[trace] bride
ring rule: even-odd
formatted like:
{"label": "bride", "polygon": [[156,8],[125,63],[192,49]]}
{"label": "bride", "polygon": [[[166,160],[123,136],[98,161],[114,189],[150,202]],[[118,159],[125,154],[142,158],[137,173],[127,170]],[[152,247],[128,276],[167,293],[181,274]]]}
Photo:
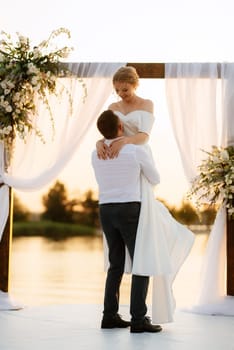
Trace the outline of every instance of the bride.
{"label": "bride", "polygon": [[[153,186],[142,175],[141,182],[141,192],[142,196],[140,217],[138,226],[134,257],[131,268],[132,274],[141,275],[153,276],[152,301],[152,322],[162,323],[172,322],[175,305],[172,289],[173,281],[178,271],[189,253],[194,241],[194,236],[192,232],[173,218],[167,209],[161,202],[154,198]],[[109,108],[123,121],[125,136],[112,143],[109,149],[100,139],[97,143],[97,150],[99,158],[104,159],[117,157],[119,152],[123,145],[128,143],[141,145],[146,148],[151,155],[151,150],[147,142],[154,122],[154,109],[153,102],[148,99],[144,99],[136,95],[136,90],[139,84],[139,77],[134,67],[126,66],[119,69],[113,76],[113,85],[117,95],[122,99],[110,105]],[[126,259],[126,272],[129,268],[129,259]]]}

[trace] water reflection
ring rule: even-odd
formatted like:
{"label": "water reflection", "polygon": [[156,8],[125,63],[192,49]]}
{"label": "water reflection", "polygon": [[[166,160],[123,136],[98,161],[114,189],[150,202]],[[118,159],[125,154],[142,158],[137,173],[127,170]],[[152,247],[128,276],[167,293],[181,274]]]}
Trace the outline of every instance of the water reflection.
{"label": "water reflection", "polygon": [[[101,237],[74,237],[59,241],[54,241],[39,237],[24,238],[13,239],[11,265],[10,291],[12,296],[18,301],[27,305],[57,304],[64,303],[87,303],[102,304],[105,278],[105,273],[103,270],[103,262],[102,241]],[[177,277],[174,284],[174,292],[178,306],[186,305],[193,302],[199,283],[199,273],[207,238],[207,234],[198,234],[191,253],[184,264]],[[123,281],[121,291],[121,304],[129,304],[130,280],[130,275],[125,275]],[[148,302],[152,294],[149,290]]]}

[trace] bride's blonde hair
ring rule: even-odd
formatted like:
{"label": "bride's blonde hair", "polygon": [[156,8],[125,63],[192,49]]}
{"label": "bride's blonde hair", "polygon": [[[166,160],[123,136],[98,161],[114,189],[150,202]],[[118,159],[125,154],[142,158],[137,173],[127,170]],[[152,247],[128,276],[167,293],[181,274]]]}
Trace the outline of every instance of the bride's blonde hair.
{"label": "bride's blonde hair", "polygon": [[124,66],[117,70],[113,77],[113,84],[116,82],[125,82],[130,84],[134,86],[135,87],[137,87],[139,83],[139,77],[137,72],[135,68],[131,66]]}

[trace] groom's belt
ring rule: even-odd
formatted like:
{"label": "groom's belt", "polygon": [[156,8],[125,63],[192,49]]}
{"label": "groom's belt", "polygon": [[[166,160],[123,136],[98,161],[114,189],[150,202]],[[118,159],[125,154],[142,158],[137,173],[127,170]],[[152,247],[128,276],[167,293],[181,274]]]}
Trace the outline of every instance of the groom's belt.
{"label": "groom's belt", "polygon": [[99,204],[99,206],[114,205],[123,205],[127,204],[125,205],[132,204],[141,204],[141,202],[139,201],[131,201],[129,202],[115,202],[105,203]]}

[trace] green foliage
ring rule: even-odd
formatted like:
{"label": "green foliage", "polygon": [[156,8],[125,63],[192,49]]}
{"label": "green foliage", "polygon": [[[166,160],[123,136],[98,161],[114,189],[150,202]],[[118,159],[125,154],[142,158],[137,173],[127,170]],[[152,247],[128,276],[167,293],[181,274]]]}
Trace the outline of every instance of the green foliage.
{"label": "green foliage", "polygon": [[[17,232],[15,234],[19,235],[23,234],[30,235],[38,234],[43,235],[57,235],[56,230],[58,230],[58,235],[64,235],[83,234],[82,231],[91,233],[92,229],[94,231],[100,228],[98,201],[93,191],[89,190],[77,199],[68,199],[67,191],[65,185],[57,180],[54,185],[49,190],[42,198],[45,209],[41,215],[42,223],[32,222],[27,225],[23,224],[23,229],[19,228],[21,227],[18,223],[16,228]],[[176,220],[185,225],[212,225],[214,221],[217,211],[217,207],[214,205],[200,207],[199,212],[190,200],[184,200],[179,207],[170,206],[164,200],[160,199]],[[30,220],[30,213],[20,202],[17,197],[15,197],[14,206],[14,222]]]}
{"label": "green foliage", "polygon": [[76,222],[87,225],[95,227],[99,227],[100,226],[99,221],[99,211],[98,200],[94,198],[94,194],[92,190],[90,190],[85,193],[84,198],[81,202],[80,200],[81,211],[77,211],[76,214]]}
{"label": "green foliage", "polygon": [[177,220],[183,224],[188,225],[190,225],[199,222],[199,218],[195,208],[193,206],[190,202],[184,201],[183,201],[182,205],[178,208],[173,208],[172,210],[172,214],[176,219]]}
{"label": "green foliage", "polygon": [[201,207],[199,211],[197,209],[193,204],[192,202],[185,200],[184,199],[179,207],[170,206],[162,200],[164,204],[168,209],[174,218],[179,222],[185,225],[212,225],[216,216],[217,212],[217,209],[215,205],[213,205],[205,206]]}
{"label": "green foliage", "polygon": [[22,236],[42,236],[50,238],[59,239],[63,239],[67,237],[76,236],[95,235],[96,233],[95,228],[82,225],[78,225],[69,223],[64,223],[49,221],[42,221],[32,222],[26,221],[28,222],[18,222],[14,223],[13,228],[13,237]]}
{"label": "green foliage", "polygon": [[212,225],[214,222],[217,212],[217,206],[213,204],[214,205],[204,205],[202,209],[201,208],[199,212],[200,216],[200,222],[205,225]]}
{"label": "green foliage", "polygon": [[33,118],[37,118],[36,102],[38,97],[46,107],[50,115],[50,118],[53,125],[53,118],[50,106],[48,100],[48,94],[52,94],[56,96],[60,96],[61,92],[57,87],[57,77],[64,74],[60,66],[59,58],[67,58],[72,48],[65,47],[59,48],[54,46],[53,40],[57,37],[64,33],[70,39],[70,32],[65,28],[60,28],[51,32],[48,39],[41,42],[36,46],[32,46],[28,37],[24,37],[18,33],[16,41],[10,35],[3,31],[0,33],[1,37],[0,46],[0,126],[1,131],[0,138],[10,150],[14,138],[18,134],[20,138],[26,140],[28,133],[33,129],[40,138],[44,141],[42,134],[36,127],[36,123],[34,123]]}
{"label": "green foliage", "polygon": [[67,192],[65,186],[61,182],[57,181],[56,181],[53,187],[49,190],[48,194],[47,194],[42,197],[42,201],[45,208],[45,210],[42,214],[42,218],[45,219],[53,221],[62,222],[72,222],[73,220],[73,208],[77,202],[73,201],[69,201],[67,197]]}
{"label": "green foliage", "polygon": [[212,146],[212,151],[208,152],[204,151],[208,156],[198,167],[199,172],[198,176],[194,180],[191,189],[188,194],[189,199],[195,197],[197,206],[199,206],[207,203],[214,204],[223,204],[227,209],[228,214],[229,218],[234,218],[234,150],[234,146],[229,146],[225,148],[219,148],[216,146]]}
{"label": "green foliage", "polygon": [[30,213],[26,207],[20,202],[19,198],[15,195],[14,194],[13,205],[13,218],[14,222],[17,221],[27,221],[29,219]]}
{"label": "green foliage", "polygon": [[66,222],[75,223],[88,226],[95,227],[99,227],[99,219],[98,200],[94,198],[94,194],[92,190],[88,190],[84,195],[84,198],[80,199],[76,199],[68,200],[67,191],[64,185],[61,182],[57,181],[56,182],[46,195],[44,195],[42,199],[45,210],[41,215],[42,219],[44,219],[59,222]]}

